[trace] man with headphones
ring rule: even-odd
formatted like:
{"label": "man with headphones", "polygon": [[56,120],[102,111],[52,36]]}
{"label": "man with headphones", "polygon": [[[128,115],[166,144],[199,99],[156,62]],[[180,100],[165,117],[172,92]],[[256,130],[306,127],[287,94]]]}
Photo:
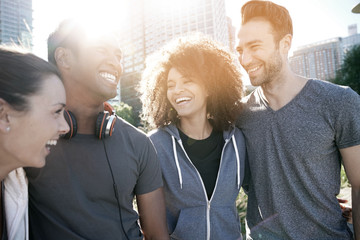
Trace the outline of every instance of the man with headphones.
{"label": "man with headphones", "polygon": [[[110,105],[103,103],[116,96],[116,90],[122,71],[122,53],[113,35],[107,35],[94,39],[87,38],[86,33],[78,22],[66,19],[48,38],[48,60],[57,66],[62,75],[67,97],[67,110],[65,114],[71,128],[69,134],[58,140],[56,148],[52,148],[45,167],[41,169],[26,168],[29,184],[30,239],[74,240],[79,239],[144,239],[169,239],[166,224],[161,172],[155,151],[151,142],[144,134],[114,114]],[[133,210],[133,200],[135,195],[139,214]],[[141,230],[138,223],[140,218]]]}

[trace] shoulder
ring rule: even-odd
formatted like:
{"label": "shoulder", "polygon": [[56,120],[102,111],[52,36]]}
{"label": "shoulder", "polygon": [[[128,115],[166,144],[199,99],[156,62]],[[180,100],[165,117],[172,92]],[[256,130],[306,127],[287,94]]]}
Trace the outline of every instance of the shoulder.
{"label": "shoulder", "polygon": [[114,132],[112,138],[116,135],[116,138],[121,140],[122,142],[126,142],[126,144],[130,145],[134,148],[141,148],[147,145],[151,142],[148,136],[141,130],[131,125],[131,124],[119,117],[118,116],[115,126]]}
{"label": "shoulder", "polygon": [[145,133],[141,130],[135,127],[120,117],[117,117],[117,120],[115,124],[115,129],[116,131],[120,131],[123,134],[127,134],[129,137],[134,138],[147,138]]}
{"label": "shoulder", "polygon": [[241,105],[242,103],[245,107],[249,105],[259,103],[259,87],[256,88],[249,94],[241,99]]}
{"label": "shoulder", "polygon": [[246,144],[244,135],[242,131],[237,127],[235,127],[234,135],[238,146],[239,147],[241,152],[245,152]]}
{"label": "shoulder", "polygon": [[340,101],[345,98],[358,98],[359,96],[357,93],[350,88],[346,86],[343,86],[339,85],[326,81],[314,79],[310,80],[309,89],[311,91],[318,96],[326,99],[330,101]]}
{"label": "shoulder", "polygon": [[236,139],[242,143],[246,142],[245,141],[245,138],[243,132],[237,127],[235,127],[234,130],[234,135]]}
{"label": "shoulder", "polygon": [[261,100],[259,93],[259,88],[257,88],[245,97],[241,99],[242,109],[241,113],[238,116],[236,122],[236,126],[241,128],[244,124],[252,121],[253,119],[253,115],[261,110],[265,108]]}
{"label": "shoulder", "polygon": [[358,94],[350,88],[345,86],[341,86],[330,82],[319,80],[308,80],[312,82],[310,82],[309,90],[307,93],[309,98],[313,99],[313,102],[322,106],[321,108],[323,112],[327,112],[334,116],[341,114],[345,114],[349,112],[360,111],[360,98]]}
{"label": "shoulder", "polygon": [[171,135],[166,131],[166,127],[160,127],[162,128],[155,129],[149,132],[148,135],[150,139],[156,148],[160,147],[158,146],[166,145],[169,143],[171,143]]}

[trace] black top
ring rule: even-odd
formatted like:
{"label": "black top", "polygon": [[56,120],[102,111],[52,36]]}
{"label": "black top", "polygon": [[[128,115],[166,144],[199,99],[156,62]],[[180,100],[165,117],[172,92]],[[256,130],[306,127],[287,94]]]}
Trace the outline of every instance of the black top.
{"label": "black top", "polygon": [[222,151],[224,144],[224,140],[222,132],[213,130],[211,134],[208,138],[201,140],[196,140],[189,137],[179,130],[180,136],[181,139],[186,152],[192,162],[197,169],[201,176],[203,182],[205,186],[208,198],[209,200],[211,197],[215,186],[219,168]]}

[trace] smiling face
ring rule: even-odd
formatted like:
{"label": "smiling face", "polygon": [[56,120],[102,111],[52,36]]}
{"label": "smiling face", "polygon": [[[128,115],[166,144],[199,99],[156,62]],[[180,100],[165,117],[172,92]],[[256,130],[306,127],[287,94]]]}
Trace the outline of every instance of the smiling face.
{"label": "smiling face", "polygon": [[70,129],[63,116],[63,112],[66,99],[64,86],[59,78],[54,75],[45,77],[38,93],[27,98],[29,107],[25,112],[19,112],[13,109],[9,113],[9,122],[11,129],[7,134],[4,147],[6,152],[15,160],[14,164],[18,167],[24,166],[41,167],[45,165],[45,158],[50,152],[50,148],[55,145],[60,134],[65,133]]}
{"label": "smiling face", "polygon": [[102,102],[115,97],[117,93],[117,87],[123,70],[122,65],[122,53],[115,38],[112,36],[105,36],[99,39],[93,39],[88,41],[81,46],[73,64],[73,77],[79,85],[78,91],[82,92],[86,91],[87,94],[91,94],[90,98],[98,99]]}
{"label": "smiling face", "polygon": [[167,83],[167,97],[169,101],[172,106],[177,112],[181,119],[185,118],[206,117],[206,107],[207,93],[205,87],[199,80],[193,78],[189,78],[184,76],[175,68],[171,68],[168,74]]}
{"label": "smiling face", "polygon": [[279,76],[284,66],[282,57],[279,48],[279,43],[275,43],[272,26],[269,21],[258,19],[253,19],[242,25],[238,35],[239,43],[237,47],[237,51],[239,54],[239,59],[240,63],[247,72],[251,81],[252,85],[257,86],[271,82]]}

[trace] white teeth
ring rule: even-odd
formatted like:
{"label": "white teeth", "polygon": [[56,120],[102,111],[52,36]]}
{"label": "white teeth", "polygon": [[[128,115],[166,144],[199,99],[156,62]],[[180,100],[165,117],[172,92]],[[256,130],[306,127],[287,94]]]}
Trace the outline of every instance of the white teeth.
{"label": "white teeth", "polygon": [[99,75],[103,78],[108,79],[106,80],[114,82],[116,83],[116,77],[117,73],[115,73],[116,75],[106,72],[100,72]]}
{"label": "white teeth", "polygon": [[48,140],[47,143],[47,145],[51,145],[55,146],[57,144],[57,140]]}
{"label": "white teeth", "polygon": [[259,66],[256,67],[252,69],[249,69],[248,72],[249,73],[253,72],[259,69],[261,67]]}
{"label": "white teeth", "polygon": [[174,101],[177,103],[177,104],[184,101],[189,101],[192,99],[189,97],[181,97],[183,98],[179,98]]}

